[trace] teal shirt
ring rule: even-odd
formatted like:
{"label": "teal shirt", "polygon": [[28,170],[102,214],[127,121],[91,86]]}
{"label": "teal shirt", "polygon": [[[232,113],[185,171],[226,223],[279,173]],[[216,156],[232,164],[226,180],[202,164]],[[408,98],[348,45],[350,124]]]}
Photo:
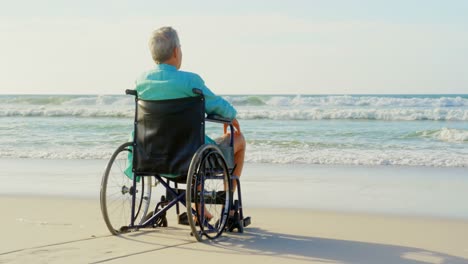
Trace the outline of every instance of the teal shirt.
{"label": "teal shirt", "polygon": [[145,100],[162,100],[196,96],[192,91],[193,88],[201,89],[205,97],[205,108],[207,114],[216,114],[232,120],[236,117],[237,112],[233,106],[223,98],[214,94],[205,84],[202,78],[198,75],[194,73],[177,70],[174,66],[166,64],[157,64],[155,68],[149,71],[144,73],[141,77],[136,80],[136,88],[139,98]]}
{"label": "teal shirt", "polygon": [[[174,66],[166,64],[157,64],[155,68],[141,75],[136,81],[136,90],[140,99],[147,100],[164,100],[197,96],[192,91],[193,88],[201,89],[205,98],[205,110],[207,114],[215,114],[231,120],[236,117],[237,112],[231,104],[223,98],[214,94],[205,84],[202,78],[198,75],[194,73],[177,70]],[[132,166],[132,155],[129,153],[128,162],[128,166],[124,172],[129,178],[133,179]],[[205,135],[205,143],[214,144],[214,141]],[[164,175],[169,177],[172,175]]]}

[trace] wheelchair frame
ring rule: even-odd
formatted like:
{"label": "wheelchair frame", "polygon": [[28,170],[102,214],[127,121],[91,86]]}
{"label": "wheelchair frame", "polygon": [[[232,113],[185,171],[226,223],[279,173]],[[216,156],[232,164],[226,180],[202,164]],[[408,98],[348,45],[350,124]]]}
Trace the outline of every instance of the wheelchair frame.
{"label": "wheelchair frame", "polygon": [[[166,212],[176,205],[176,213],[180,217],[179,203],[182,203],[187,209],[187,219],[191,228],[192,234],[198,241],[202,241],[204,236],[210,239],[214,239],[220,236],[226,230],[231,232],[237,229],[238,232],[242,233],[244,227],[248,226],[251,222],[250,217],[244,217],[242,203],[242,199],[241,186],[239,177],[230,175],[235,168],[228,168],[226,161],[222,152],[217,146],[205,143],[199,148],[192,158],[186,179],[186,190],[179,189],[177,181],[160,175],[156,173],[152,175],[138,175],[134,172],[131,187],[122,186],[122,195],[131,194],[131,213],[128,225],[122,226],[117,231],[113,226],[107,212],[107,201],[106,194],[108,177],[113,164],[118,154],[124,150],[131,151],[130,146],[133,146],[133,152],[136,146],[135,139],[135,135],[133,143],[126,143],[120,146],[114,153],[106,168],[101,185],[101,209],[103,217],[110,232],[115,235],[122,233],[133,231],[143,228],[161,226],[167,226]],[[136,224],[143,200],[137,205],[137,192],[138,177],[142,177],[142,193],[144,190],[144,177],[153,177],[165,188],[167,196],[174,197],[171,201],[162,200],[157,204],[153,215],[148,218],[145,214],[139,223]],[[198,183],[199,172],[198,170],[202,160],[210,158],[210,155],[214,155],[216,163],[222,167],[225,187],[227,182],[228,193],[218,192],[209,196],[205,197],[204,182]],[[224,195],[225,198],[221,217],[214,226],[205,220],[205,200],[224,201],[217,195]],[[230,128],[231,133],[230,140],[230,147],[233,147],[234,141],[234,129],[231,121],[218,116],[210,115],[205,117],[205,121],[223,124],[227,124]],[[136,90],[126,90],[126,94],[135,96],[135,103],[138,104],[139,99]],[[237,200],[233,202],[234,196],[234,192],[232,192],[232,183],[234,180],[237,184]],[[194,93],[204,98],[202,92],[197,89],[193,89]],[[135,107],[135,125],[137,124],[138,107]],[[221,176],[209,176],[213,179],[220,179]],[[172,180],[174,183],[174,189],[169,185]],[[144,214],[151,203],[147,200],[148,204]],[[208,169],[212,173],[217,173],[217,171]],[[196,204],[195,209],[191,206],[194,202]],[[206,174],[200,177],[206,179]],[[195,221],[193,216],[200,220]],[[214,237],[211,233],[215,232]],[[201,188],[202,192],[197,189]],[[199,202],[201,206],[199,210]],[[234,212],[233,216],[230,212]],[[142,199],[145,199],[142,194]],[[160,210],[157,209],[161,206]]]}

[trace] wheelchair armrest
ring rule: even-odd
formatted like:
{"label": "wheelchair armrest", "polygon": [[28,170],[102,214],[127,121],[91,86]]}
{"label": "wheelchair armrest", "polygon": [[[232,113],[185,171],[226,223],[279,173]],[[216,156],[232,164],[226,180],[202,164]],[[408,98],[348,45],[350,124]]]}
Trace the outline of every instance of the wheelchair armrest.
{"label": "wheelchair armrest", "polygon": [[218,115],[210,114],[205,118],[206,120],[211,122],[222,123],[231,124],[232,120],[223,117]]}
{"label": "wheelchair armrest", "polygon": [[217,123],[225,124],[229,126],[230,132],[230,141],[229,145],[232,149],[234,145],[234,127],[231,119],[225,118],[221,116],[213,114],[209,114],[205,119],[207,121]]}

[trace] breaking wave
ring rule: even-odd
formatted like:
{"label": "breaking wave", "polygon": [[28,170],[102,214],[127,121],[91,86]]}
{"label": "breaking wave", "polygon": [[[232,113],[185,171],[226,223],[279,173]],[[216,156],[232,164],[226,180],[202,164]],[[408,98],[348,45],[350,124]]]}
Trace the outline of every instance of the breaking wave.
{"label": "breaking wave", "polygon": [[314,108],[310,109],[290,109],[286,110],[268,109],[239,110],[239,118],[244,119],[261,119],[284,120],[332,120],[336,119],[347,120],[376,120],[399,121],[434,120],[435,121],[468,121],[468,109],[449,109],[451,108],[421,109],[408,108],[376,109],[355,108],[347,109],[338,109],[334,108],[330,109]]}
{"label": "breaking wave", "polygon": [[345,106],[352,107],[360,107],[364,106],[369,107],[463,107],[468,106],[468,99],[461,96],[449,97],[445,96],[439,97],[402,97],[380,96],[331,95],[329,96],[306,96],[298,95],[296,96],[252,96],[226,97],[229,101],[235,105],[245,105],[256,106],[260,105],[279,106],[296,106],[319,107],[341,107]]}
{"label": "breaking wave", "polygon": [[455,129],[451,128],[447,128],[443,127],[445,128],[434,130],[428,130],[417,132],[408,136],[409,137],[416,137],[434,139],[446,142],[463,142],[468,143],[468,130]]}
{"label": "breaking wave", "polygon": [[[325,95],[286,95],[282,96],[272,95],[230,95],[232,96],[223,96],[235,106],[303,106],[314,107],[318,106],[322,107],[326,106],[331,107],[335,106],[339,107],[348,106],[385,107],[468,107],[468,97],[465,95],[456,95],[452,96],[446,95],[416,95],[412,96],[408,95]],[[8,104],[15,105],[20,105],[24,104],[31,105],[63,105],[61,106],[74,105],[133,105],[133,97],[122,95],[18,95],[0,96],[0,103],[4,105]]]}
{"label": "breaking wave", "polygon": [[[388,109],[382,108],[316,108],[297,109],[291,108],[286,109],[268,108],[244,108],[240,107],[238,110],[238,118],[246,120],[264,119],[275,120],[371,120],[404,121],[429,120],[436,121],[468,121],[468,109],[456,108],[438,108],[430,109],[408,108],[392,108]],[[91,118],[95,117],[120,118],[132,118],[134,114],[134,110],[133,106],[96,107],[91,105],[86,107],[80,106],[68,106],[64,107],[48,106],[8,107],[4,107],[0,108],[0,117],[84,117]]]}

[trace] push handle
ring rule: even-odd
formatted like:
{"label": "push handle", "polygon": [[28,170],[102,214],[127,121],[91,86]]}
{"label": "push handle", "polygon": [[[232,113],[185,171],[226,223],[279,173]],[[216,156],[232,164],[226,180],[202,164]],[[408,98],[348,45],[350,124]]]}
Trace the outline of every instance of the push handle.
{"label": "push handle", "polygon": [[193,88],[192,91],[193,93],[198,95],[203,96],[203,94],[202,90],[197,88]]}
{"label": "push handle", "polygon": [[[130,89],[126,89],[125,92],[128,96],[129,95],[137,96],[137,91],[135,90]],[[195,94],[199,95],[203,95],[203,93],[200,89],[194,88],[193,87],[192,92]]]}
{"label": "push handle", "polygon": [[137,96],[137,91],[136,90],[126,89],[125,92],[125,94],[130,95]]}

